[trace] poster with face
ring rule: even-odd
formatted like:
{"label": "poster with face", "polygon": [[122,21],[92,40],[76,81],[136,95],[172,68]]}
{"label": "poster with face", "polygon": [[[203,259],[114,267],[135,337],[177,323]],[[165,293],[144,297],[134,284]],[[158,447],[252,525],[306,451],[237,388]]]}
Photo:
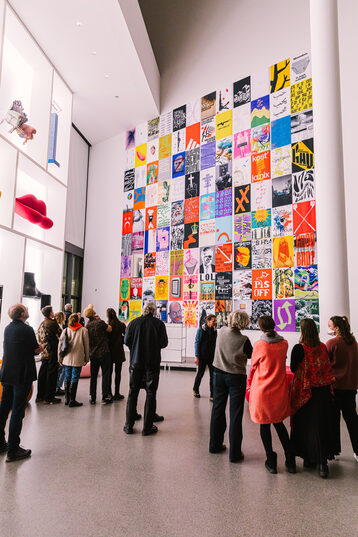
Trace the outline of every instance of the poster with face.
{"label": "poster with face", "polygon": [[168,323],[171,324],[182,324],[183,320],[183,312],[182,303],[178,301],[171,301],[170,303],[169,301],[168,318]]}

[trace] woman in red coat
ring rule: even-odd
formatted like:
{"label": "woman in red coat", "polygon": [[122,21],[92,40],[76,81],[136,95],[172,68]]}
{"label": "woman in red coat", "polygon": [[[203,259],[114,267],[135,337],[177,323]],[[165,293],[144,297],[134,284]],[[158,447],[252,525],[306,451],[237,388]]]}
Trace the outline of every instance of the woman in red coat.
{"label": "woman in red coat", "polygon": [[260,424],[260,433],[267,457],[265,464],[266,469],[273,474],[277,474],[277,455],[272,449],[271,424],[274,426],[284,449],[286,460],[285,464],[288,472],[292,473],[296,472],[295,458],[292,450],[287,429],[282,421],[290,415],[289,393],[286,380],[286,362],[288,342],[275,332],[275,322],[271,316],[263,316],[258,319],[258,324],[263,334],[260,339],[254,345],[251,361],[251,367],[248,384],[251,384],[249,404],[251,419],[255,422]]}

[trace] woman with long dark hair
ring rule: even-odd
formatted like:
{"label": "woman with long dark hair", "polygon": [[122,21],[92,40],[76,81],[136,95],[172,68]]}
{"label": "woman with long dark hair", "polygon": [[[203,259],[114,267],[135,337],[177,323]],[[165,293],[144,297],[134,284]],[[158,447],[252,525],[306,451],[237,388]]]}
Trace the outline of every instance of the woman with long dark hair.
{"label": "woman with long dark hair", "polygon": [[304,459],[304,468],[319,466],[319,475],[323,478],[328,478],[328,467],[327,460],[334,458],[334,451],[331,440],[330,433],[331,390],[334,379],[326,347],[320,340],[316,324],[311,318],[301,319],[300,326],[301,332],[300,343],[293,347],[291,355],[291,370],[295,375],[291,385],[292,430],[291,439],[296,455]]}
{"label": "woman with long dark hair", "polygon": [[335,376],[333,410],[332,419],[333,423],[334,445],[334,451],[337,455],[341,452],[340,431],[340,416],[342,412],[348,430],[355,458],[358,463],[358,418],[356,408],[356,397],[358,386],[358,344],[351,330],[347,317],[343,316],[332,316],[328,322],[328,326],[334,337],[327,342],[327,348],[334,376]]}
{"label": "woman with long dark hair", "polygon": [[120,388],[122,365],[125,360],[125,355],[123,346],[124,336],[126,329],[126,325],[119,320],[114,309],[109,307],[106,312],[107,316],[107,323],[112,327],[112,331],[109,334],[109,346],[112,362],[109,383],[110,381],[109,393],[112,393],[112,383],[113,363],[115,367],[115,388],[113,400],[121,400],[125,398],[120,392]]}
{"label": "woman with long dark hair", "polygon": [[287,430],[283,422],[290,414],[289,392],[286,379],[286,363],[288,342],[275,331],[275,320],[270,316],[266,315],[258,318],[258,324],[262,334],[259,340],[255,342],[251,359],[251,368],[249,378],[250,393],[249,404],[251,419],[255,422],[260,424],[260,435],[266,454],[265,468],[272,474],[277,474],[277,453],[273,451],[271,431],[271,424],[273,424],[285,453],[285,465],[288,472],[295,473],[296,469],[295,459]]}

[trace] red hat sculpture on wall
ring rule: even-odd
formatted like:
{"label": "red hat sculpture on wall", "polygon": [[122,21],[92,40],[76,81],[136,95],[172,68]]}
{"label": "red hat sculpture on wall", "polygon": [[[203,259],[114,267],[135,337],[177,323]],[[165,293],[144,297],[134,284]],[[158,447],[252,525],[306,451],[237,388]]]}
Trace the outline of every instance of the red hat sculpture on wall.
{"label": "red hat sculpture on wall", "polygon": [[49,229],[53,227],[53,221],[47,217],[47,208],[45,202],[41,200],[38,200],[33,194],[28,194],[21,197],[15,199],[15,211],[18,215],[32,223],[39,225],[42,229]]}

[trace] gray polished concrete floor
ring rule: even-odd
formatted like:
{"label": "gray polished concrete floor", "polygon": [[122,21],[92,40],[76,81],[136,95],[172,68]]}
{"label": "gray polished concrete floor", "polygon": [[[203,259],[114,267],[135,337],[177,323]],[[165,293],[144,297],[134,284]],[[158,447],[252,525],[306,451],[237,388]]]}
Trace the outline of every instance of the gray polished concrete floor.
{"label": "gray polished concrete floor", "polygon": [[[330,464],[330,478],[326,481],[318,477],[315,471],[303,471],[302,462],[298,462],[298,472],[295,476],[285,472],[283,454],[272,434],[279,454],[279,475],[269,475],[264,467],[264,455],[257,425],[252,423],[245,405],[243,446],[245,461],[237,465],[229,463],[228,454],[210,455],[208,451],[208,436],[211,405],[208,398],[207,373],[203,379],[201,400],[192,398],[193,373],[185,371],[166,371],[161,373],[158,397],[158,412],[166,416],[156,436],[142,437],[140,433],[141,422],[137,422],[136,434],[128,436],[123,433],[126,400],[107,406],[88,404],[89,379],[80,380],[78,399],[84,402],[84,407],[69,409],[64,404],[53,406],[30,404],[24,423],[21,444],[34,450],[30,460],[8,464],[0,458],[0,537],[288,537],[358,537],[358,464],[353,458],[346,430],[343,425],[343,452],[339,461]],[[127,394],[128,377],[126,366],[121,392]],[[143,410],[144,392],[139,399],[139,411]]]}

